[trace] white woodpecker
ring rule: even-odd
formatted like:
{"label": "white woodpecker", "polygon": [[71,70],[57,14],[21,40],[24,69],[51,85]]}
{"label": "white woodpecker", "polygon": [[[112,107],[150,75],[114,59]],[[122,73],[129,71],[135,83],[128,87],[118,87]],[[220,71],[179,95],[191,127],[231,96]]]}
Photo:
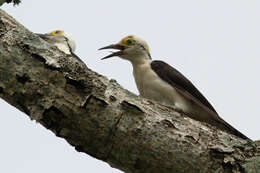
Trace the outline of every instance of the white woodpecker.
{"label": "white woodpecker", "polygon": [[208,123],[220,129],[228,132],[244,139],[248,139],[247,137],[223,120],[218,114],[213,107],[208,101],[194,85],[183,75],[177,70],[163,61],[155,60],[151,60],[150,50],[148,45],[145,41],[138,37],[133,35],[131,35],[122,39],[119,43],[110,45],[99,49],[99,50],[106,49],[115,49],[119,50],[101,59],[106,59],[112,57],[117,56],[123,59],[128,60],[132,63],[133,69],[133,73],[136,84],[141,96],[148,99],[158,102],[162,104],[171,106],[182,111],[192,118],[196,120]]}
{"label": "white woodpecker", "polygon": [[51,44],[53,44],[60,50],[66,54],[71,55],[72,55],[78,59],[80,61],[84,63],[75,53],[76,48],[76,44],[74,40],[71,36],[71,35],[61,30],[57,30],[50,32],[51,33],[41,34],[37,33],[37,35],[41,37],[44,40]]}

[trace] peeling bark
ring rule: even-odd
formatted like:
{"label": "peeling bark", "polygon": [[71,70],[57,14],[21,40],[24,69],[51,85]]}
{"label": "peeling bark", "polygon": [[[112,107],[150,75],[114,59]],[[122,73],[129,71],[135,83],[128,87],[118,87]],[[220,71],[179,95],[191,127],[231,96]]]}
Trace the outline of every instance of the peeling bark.
{"label": "peeling bark", "polygon": [[93,71],[72,56],[67,55],[60,51],[54,46],[46,42],[17,22],[0,9],[0,97],[41,124],[45,127],[64,139],[79,152],[83,152],[108,163],[112,166],[128,173],[188,173],[207,172],[229,173],[260,172],[260,147],[259,142],[244,140],[215,128],[207,124],[192,120],[182,113],[142,98],[124,89],[114,80],[109,80],[105,77]]}

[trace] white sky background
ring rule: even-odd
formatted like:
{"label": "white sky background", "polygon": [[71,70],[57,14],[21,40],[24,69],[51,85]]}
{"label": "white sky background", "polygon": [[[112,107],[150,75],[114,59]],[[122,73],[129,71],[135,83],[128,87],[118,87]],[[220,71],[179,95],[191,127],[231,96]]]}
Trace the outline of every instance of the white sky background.
{"label": "white sky background", "polygon": [[[260,1],[224,0],[213,1],[199,0],[184,0],[180,1],[166,0],[162,1],[134,0],[129,1],[115,0],[76,1],[52,0],[37,1],[33,0],[23,0],[19,6],[5,5],[2,8],[33,32],[44,33],[57,29],[61,29],[71,34],[76,41],[77,45],[76,53],[91,69],[116,80],[124,87],[135,93],[138,93],[132,75],[132,68],[129,62],[116,58],[104,61],[99,60],[109,52],[96,50],[101,47],[117,42],[123,37],[129,34],[135,34],[146,40],[150,46],[153,59],[164,60],[176,68],[191,80],[213,105],[221,117],[253,140],[260,139],[260,115],[259,104],[260,92],[259,68],[260,60],[260,9]],[[63,140],[30,119],[0,99],[1,118],[0,130],[1,139],[0,150],[0,172],[19,173],[23,172],[32,173],[60,172],[67,173],[75,172],[79,173],[94,172],[119,173],[120,171],[113,169],[105,163],[78,152]]]}

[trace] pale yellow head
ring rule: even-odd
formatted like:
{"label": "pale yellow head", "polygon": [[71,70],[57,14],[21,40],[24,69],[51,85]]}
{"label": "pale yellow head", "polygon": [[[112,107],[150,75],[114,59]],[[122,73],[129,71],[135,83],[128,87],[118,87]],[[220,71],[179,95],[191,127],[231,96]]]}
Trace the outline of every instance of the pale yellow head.
{"label": "pale yellow head", "polygon": [[150,49],[146,41],[138,37],[133,35],[129,35],[129,36],[123,38],[119,43],[119,44],[126,45],[124,46],[131,48],[129,47],[138,48],[136,49],[140,48],[146,51],[150,54]]}
{"label": "pale yellow head", "polygon": [[48,34],[48,35],[53,36],[64,36],[64,31],[60,30],[56,30],[54,31],[53,31],[49,33]]}
{"label": "pale yellow head", "polygon": [[43,39],[50,43],[54,44],[61,50],[67,54],[70,54],[72,51],[74,54],[76,47],[76,45],[74,39],[67,33],[62,30],[57,30],[50,32],[46,34],[36,34],[38,35]]}
{"label": "pale yellow head", "polygon": [[102,48],[99,50],[104,49],[118,49],[119,51],[113,53],[101,59],[106,59],[111,57],[118,56],[124,59],[126,59],[132,62],[135,61],[137,61],[143,59],[151,59],[149,46],[148,45],[144,40],[134,35],[131,35],[124,37],[121,41],[116,44],[113,44]]}

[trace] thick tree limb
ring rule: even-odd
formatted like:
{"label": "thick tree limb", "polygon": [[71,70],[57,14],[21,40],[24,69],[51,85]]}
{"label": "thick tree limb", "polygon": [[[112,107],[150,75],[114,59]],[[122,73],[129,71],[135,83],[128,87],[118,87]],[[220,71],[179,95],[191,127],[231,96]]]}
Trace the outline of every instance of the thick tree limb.
{"label": "thick tree limb", "polygon": [[171,173],[224,172],[228,173],[259,172],[260,168],[260,148],[257,142],[243,140],[219,130],[212,126],[195,121],[172,109],[141,98],[124,89],[113,80],[109,80],[105,77],[92,71],[79,61],[59,51],[56,47],[45,42],[22,26],[0,9],[0,97],[52,131],[58,136],[64,138],[78,151],[83,152],[109,163],[112,166],[129,173]]}

